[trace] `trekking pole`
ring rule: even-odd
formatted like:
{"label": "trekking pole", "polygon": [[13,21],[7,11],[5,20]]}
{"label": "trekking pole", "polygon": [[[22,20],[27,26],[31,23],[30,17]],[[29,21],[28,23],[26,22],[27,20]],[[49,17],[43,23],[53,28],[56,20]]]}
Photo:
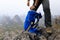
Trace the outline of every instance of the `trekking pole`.
{"label": "trekking pole", "polygon": [[29,31],[33,23],[32,21],[31,23],[27,29],[26,31]]}

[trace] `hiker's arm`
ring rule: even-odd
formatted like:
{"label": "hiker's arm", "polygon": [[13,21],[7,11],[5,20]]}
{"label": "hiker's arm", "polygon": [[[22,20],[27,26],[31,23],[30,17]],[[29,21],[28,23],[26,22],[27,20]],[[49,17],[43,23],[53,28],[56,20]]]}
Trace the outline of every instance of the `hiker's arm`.
{"label": "hiker's arm", "polygon": [[35,10],[37,6],[39,1],[37,0],[36,0],[32,3],[34,4],[30,7],[31,10]]}
{"label": "hiker's arm", "polygon": [[34,6],[37,6],[39,1],[37,0],[35,0],[35,2]]}
{"label": "hiker's arm", "polygon": [[27,6],[30,6],[30,0],[27,1]]}

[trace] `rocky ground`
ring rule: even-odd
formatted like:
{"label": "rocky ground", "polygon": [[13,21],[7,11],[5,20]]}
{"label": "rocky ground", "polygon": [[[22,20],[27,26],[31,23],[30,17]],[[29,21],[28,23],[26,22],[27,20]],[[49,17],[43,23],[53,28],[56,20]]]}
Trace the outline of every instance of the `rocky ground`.
{"label": "rocky ground", "polygon": [[[25,32],[22,33],[21,29],[19,32],[18,30],[14,31],[10,31],[2,32],[0,35],[0,40],[47,40],[46,38],[47,34],[44,28],[43,31],[43,35],[40,36],[39,34],[37,37],[37,35],[33,33]],[[51,28],[52,30],[52,35],[49,36],[48,39],[49,40],[60,40],[60,26],[58,25],[56,25]],[[1,30],[0,29],[0,31],[1,31]]]}
{"label": "rocky ground", "polygon": [[[12,31],[11,32],[7,31],[8,32],[5,32],[2,39],[0,39],[1,40],[47,40],[45,36],[46,34],[47,36],[47,34],[44,33],[45,35],[38,36],[40,35],[37,36],[37,35],[33,33],[25,32],[21,33],[23,32],[17,33],[16,33]],[[60,29],[56,30],[57,29],[54,29],[52,35],[51,34],[48,38],[48,40],[60,40]],[[44,31],[45,31],[45,30],[44,29]]]}

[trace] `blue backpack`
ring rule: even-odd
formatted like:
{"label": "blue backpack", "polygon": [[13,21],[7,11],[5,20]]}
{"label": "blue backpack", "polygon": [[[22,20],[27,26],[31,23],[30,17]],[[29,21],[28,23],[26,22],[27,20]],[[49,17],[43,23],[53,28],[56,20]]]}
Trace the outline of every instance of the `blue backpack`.
{"label": "blue backpack", "polygon": [[[25,20],[24,25],[24,30],[26,31],[30,25],[31,25],[31,26],[28,32],[35,33],[39,33],[38,29],[32,27],[31,22],[35,22],[35,19],[38,19],[42,18],[42,16],[40,12],[38,15],[38,13],[32,10],[30,10],[30,12],[29,10]],[[38,18],[38,17],[39,17],[40,18]]]}

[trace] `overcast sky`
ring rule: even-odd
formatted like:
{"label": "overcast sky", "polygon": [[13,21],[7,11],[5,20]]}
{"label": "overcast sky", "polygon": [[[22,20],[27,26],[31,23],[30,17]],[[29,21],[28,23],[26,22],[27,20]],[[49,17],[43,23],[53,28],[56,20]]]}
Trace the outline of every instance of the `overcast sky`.
{"label": "overcast sky", "polygon": [[[0,16],[4,15],[13,16],[17,14],[21,16],[26,15],[29,10],[29,7],[26,5],[27,1],[28,0],[0,0]],[[50,0],[50,7],[52,15],[60,15],[60,0]],[[42,5],[41,5],[38,10],[37,12],[41,12],[43,16],[43,13],[44,15],[43,10]],[[33,2],[32,1],[32,0],[31,1],[31,6]]]}

